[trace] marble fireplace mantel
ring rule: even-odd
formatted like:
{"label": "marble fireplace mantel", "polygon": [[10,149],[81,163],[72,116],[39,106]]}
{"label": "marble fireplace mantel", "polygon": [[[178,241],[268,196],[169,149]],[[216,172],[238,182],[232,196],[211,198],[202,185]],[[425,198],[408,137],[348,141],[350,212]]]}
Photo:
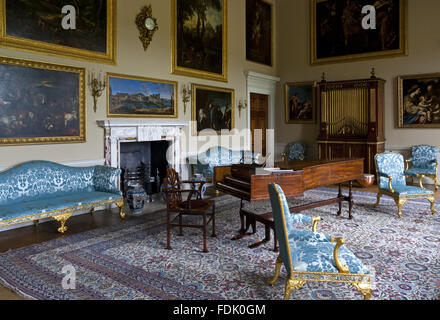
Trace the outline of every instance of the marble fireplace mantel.
{"label": "marble fireplace mantel", "polygon": [[101,120],[96,123],[105,130],[105,165],[120,168],[120,143],[141,142],[166,141],[170,142],[169,162],[171,167],[181,174],[182,162],[180,148],[181,150],[181,140],[183,128],[189,125],[186,122],[166,120],[138,120],[134,121],[130,120]]}

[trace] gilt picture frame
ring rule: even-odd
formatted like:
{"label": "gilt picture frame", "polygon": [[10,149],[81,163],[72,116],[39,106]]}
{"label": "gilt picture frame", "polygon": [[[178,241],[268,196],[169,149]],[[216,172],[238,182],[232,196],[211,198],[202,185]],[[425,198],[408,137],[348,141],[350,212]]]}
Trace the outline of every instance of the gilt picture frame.
{"label": "gilt picture frame", "polygon": [[398,76],[398,128],[432,128],[440,128],[440,73],[433,73],[431,74],[408,75]]}
{"label": "gilt picture frame", "polygon": [[111,118],[178,118],[178,83],[174,81],[170,81],[111,73],[108,73],[106,78],[107,88],[107,116]]}
{"label": "gilt picture frame", "polygon": [[273,32],[274,28],[273,23],[274,23],[273,16],[273,4],[262,0],[246,0],[246,60],[252,62],[269,66],[273,66]]}
{"label": "gilt picture frame", "polygon": [[376,30],[363,30],[362,21],[364,15],[362,9],[364,5],[372,5],[371,1],[365,0],[350,0],[346,1],[330,0],[310,0],[311,26],[311,64],[314,65],[384,58],[408,55],[408,0],[395,0],[379,1],[375,3],[376,13]]}
{"label": "gilt picture frame", "polygon": [[[171,0],[172,6],[171,22],[172,56],[171,73],[173,74],[224,82],[228,82],[228,37],[227,16],[228,0],[218,0],[211,2],[207,2],[206,8],[198,14],[196,9],[189,4],[191,3],[184,0]],[[198,33],[196,25],[201,26]]]}
{"label": "gilt picture frame", "polygon": [[0,145],[23,145],[46,144],[81,143],[86,142],[85,68],[80,68],[12,58],[0,57]]}
{"label": "gilt picture frame", "polygon": [[[0,0],[0,46],[11,49],[16,49],[24,51],[80,60],[97,63],[116,65],[116,17],[117,5],[116,0],[93,0],[81,2],[74,4],[61,0],[57,0],[49,2],[44,0]],[[76,29],[63,30],[62,25],[62,9],[65,4],[73,5],[76,9]]]}
{"label": "gilt picture frame", "polygon": [[194,136],[199,135],[213,135],[214,131],[217,134],[221,134],[223,130],[232,131],[235,127],[235,90],[231,89],[208,86],[196,84],[192,84],[192,132]]}
{"label": "gilt picture frame", "polygon": [[317,119],[316,115],[317,113],[316,94],[317,84],[316,80],[311,82],[289,82],[285,84],[285,102],[286,124],[316,124]]}

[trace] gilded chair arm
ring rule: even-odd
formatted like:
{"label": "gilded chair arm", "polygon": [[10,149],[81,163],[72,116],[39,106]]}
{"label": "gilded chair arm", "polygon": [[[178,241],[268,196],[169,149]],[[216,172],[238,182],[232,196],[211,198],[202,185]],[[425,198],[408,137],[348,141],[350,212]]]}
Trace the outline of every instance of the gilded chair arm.
{"label": "gilded chair arm", "polygon": [[322,218],[320,217],[315,217],[312,219],[313,223],[313,228],[312,230],[315,234],[317,231],[317,229],[318,223],[322,221]]}
{"label": "gilded chair arm", "polygon": [[404,170],[409,170],[409,166],[411,162],[412,163],[415,161],[413,160],[415,159],[411,158],[407,160],[405,160],[406,164],[406,169]]}
{"label": "gilded chair arm", "polygon": [[378,173],[379,176],[385,178],[386,178],[390,181],[388,182],[389,190],[391,193],[395,193],[395,191],[392,186],[392,179],[394,179],[390,176],[386,174],[382,173]]}
{"label": "gilded chair arm", "polygon": [[334,250],[334,259],[336,266],[336,267],[340,273],[348,273],[350,272],[348,266],[342,264],[339,257],[339,250],[341,246],[345,244],[345,242],[344,238],[333,238],[332,236],[331,241],[331,242],[335,242],[337,243]]}

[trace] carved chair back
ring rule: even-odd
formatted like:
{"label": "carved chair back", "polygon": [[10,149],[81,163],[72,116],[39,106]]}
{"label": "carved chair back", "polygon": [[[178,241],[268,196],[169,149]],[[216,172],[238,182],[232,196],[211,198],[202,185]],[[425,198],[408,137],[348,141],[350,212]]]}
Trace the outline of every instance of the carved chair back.
{"label": "carved chair back", "polygon": [[181,184],[180,179],[178,173],[172,168],[168,170],[168,171],[166,176],[164,180],[164,189],[166,196],[167,208],[173,210],[178,210],[183,200],[182,199]]}

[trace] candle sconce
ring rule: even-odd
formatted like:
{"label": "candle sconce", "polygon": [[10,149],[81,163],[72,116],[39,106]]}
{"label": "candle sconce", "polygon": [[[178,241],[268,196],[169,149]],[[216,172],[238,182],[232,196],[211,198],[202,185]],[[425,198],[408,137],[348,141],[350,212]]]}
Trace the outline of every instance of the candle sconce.
{"label": "candle sconce", "polygon": [[238,104],[239,116],[240,118],[241,116],[241,110],[243,109],[247,109],[248,105],[247,100],[242,101],[241,99]]}
{"label": "candle sconce", "polygon": [[187,107],[188,101],[189,103],[192,95],[192,93],[189,85],[183,85],[182,91],[182,95],[184,106],[184,114],[186,114]]}
{"label": "candle sconce", "polygon": [[94,99],[94,111],[96,114],[97,110],[97,102],[99,98],[100,97],[101,97],[103,92],[106,87],[106,85],[104,77],[101,72],[99,73],[98,77],[96,77],[94,71],[93,73],[89,73],[88,84],[90,87],[92,91],[92,95]]}

